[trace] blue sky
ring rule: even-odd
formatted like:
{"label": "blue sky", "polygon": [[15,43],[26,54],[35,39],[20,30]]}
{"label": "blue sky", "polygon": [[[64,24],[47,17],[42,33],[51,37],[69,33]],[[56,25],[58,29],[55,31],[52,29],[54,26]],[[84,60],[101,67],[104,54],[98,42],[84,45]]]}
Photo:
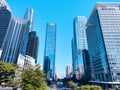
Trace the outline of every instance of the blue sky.
{"label": "blue sky", "polygon": [[71,40],[73,36],[73,20],[76,16],[80,15],[84,15],[88,19],[89,16],[96,2],[106,1],[107,2],[112,1],[116,2],[120,1],[120,0],[6,0],[11,8],[12,12],[12,13],[21,18],[23,18],[24,15],[27,7],[30,7],[34,9],[35,16],[34,17],[34,25],[33,29],[38,32],[37,33],[37,34],[39,37],[39,48],[38,59],[38,63],[43,63],[44,49],[45,41],[46,23],[51,22],[55,22],[57,25],[57,29],[56,46],[56,64],[58,68],[59,76],[64,75],[65,75],[65,68],[68,64],[72,64],[72,59],[71,44]]}

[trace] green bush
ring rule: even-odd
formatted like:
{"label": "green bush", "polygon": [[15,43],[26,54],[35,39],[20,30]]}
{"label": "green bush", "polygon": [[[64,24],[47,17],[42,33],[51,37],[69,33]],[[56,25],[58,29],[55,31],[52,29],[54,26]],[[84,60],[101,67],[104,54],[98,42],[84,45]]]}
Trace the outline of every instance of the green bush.
{"label": "green bush", "polygon": [[95,85],[84,85],[80,86],[77,86],[77,87],[73,89],[71,88],[73,90],[101,90],[103,89],[99,86]]}
{"label": "green bush", "polygon": [[83,85],[82,87],[81,85],[81,90],[90,90],[90,86],[88,85]]}
{"label": "green bush", "polygon": [[103,89],[99,86],[95,85],[91,85],[90,88],[90,90],[101,90]]}

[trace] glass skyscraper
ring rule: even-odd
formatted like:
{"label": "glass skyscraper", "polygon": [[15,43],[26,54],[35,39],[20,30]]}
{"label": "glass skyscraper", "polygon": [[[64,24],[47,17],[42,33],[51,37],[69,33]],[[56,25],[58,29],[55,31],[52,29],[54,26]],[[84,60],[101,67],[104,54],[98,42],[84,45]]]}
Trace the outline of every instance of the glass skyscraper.
{"label": "glass skyscraper", "polygon": [[118,2],[112,2],[110,3],[96,3],[96,4],[92,12],[86,25],[87,27],[86,32],[87,34],[88,48],[91,62],[93,67],[92,68],[93,80],[96,81],[113,82],[120,82],[120,47],[120,3]]}
{"label": "glass skyscraper", "polygon": [[28,40],[29,36],[29,32],[31,32],[33,28],[33,22],[34,18],[33,20],[34,16],[34,10],[31,8],[27,8],[26,13],[25,11],[24,19],[28,21],[28,25],[25,31],[23,45],[22,46],[21,53],[22,55],[26,55],[27,51]]}
{"label": "glass skyscraper", "polygon": [[83,54],[82,53],[83,49],[87,49],[86,39],[86,35],[85,28],[86,20],[85,16],[77,16],[74,20],[73,24],[74,26],[73,33],[72,48],[72,58],[73,60],[72,61],[73,65],[72,63],[73,67],[73,74],[76,74],[77,75],[77,79],[82,79],[82,78],[84,75],[84,71],[81,70],[84,70],[83,60],[84,58],[83,59]]}
{"label": "glass skyscraper", "polygon": [[74,39],[71,40],[72,52],[72,63],[73,71],[73,75],[77,74],[76,73],[77,60],[76,59],[76,54],[75,50],[76,52],[75,47]]}
{"label": "glass skyscraper", "polygon": [[26,12],[25,15],[24,19],[21,19],[17,17],[12,14],[10,8],[6,2],[4,1],[6,0],[1,0],[0,3],[0,31],[1,29],[0,38],[0,43],[1,47],[0,45],[1,51],[1,60],[5,62],[15,63],[15,64],[17,63],[18,55],[22,53],[22,55],[24,55],[25,57],[26,53],[27,43],[28,43],[29,29],[31,32],[30,28],[32,28],[33,19],[32,19],[33,14],[33,10],[29,8]]}
{"label": "glass skyscraper", "polygon": [[35,59],[35,63],[37,63],[38,49],[39,43],[39,39],[36,33],[36,31],[31,31],[30,33],[29,31],[29,36],[27,48],[27,53],[26,54],[34,58]]}
{"label": "glass skyscraper", "polygon": [[0,51],[1,49],[3,45],[3,44],[6,34],[8,27],[11,17],[11,11],[8,5],[5,1],[0,1]]}
{"label": "glass skyscraper", "polygon": [[[23,67],[25,63],[29,62],[29,64],[34,65],[35,65],[34,61],[38,62],[37,61],[38,45],[38,38],[35,31],[32,31],[33,27],[33,23],[34,13],[33,9],[29,8],[27,8],[23,19],[21,19],[12,14],[10,8],[6,2],[4,1],[6,0],[0,0],[0,60],[3,60],[1,61],[17,64],[21,66],[19,67]],[[30,56],[26,55],[29,54]],[[29,43],[28,41],[29,38]],[[30,35],[29,33],[30,31]]]}
{"label": "glass skyscraper", "polygon": [[45,46],[44,55],[44,66],[43,67],[45,74],[46,72],[47,78],[50,78],[54,80],[55,74],[54,76],[55,72],[54,73],[55,69],[55,57],[56,43],[56,24],[54,23],[47,23],[46,32]]}
{"label": "glass skyscraper", "polygon": [[5,40],[3,44],[2,51],[1,60],[5,62],[15,63],[16,65],[17,61],[18,55],[20,53],[22,46],[21,48],[23,41],[24,33],[27,26],[27,21],[22,19],[17,18],[16,16],[12,15],[8,28],[8,30],[6,34]]}
{"label": "glass skyscraper", "polygon": [[29,24],[29,31],[30,33],[33,29],[33,25],[34,17],[34,10],[31,8],[27,8],[26,13],[25,11],[24,19],[27,20],[28,20]]}
{"label": "glass skyscraper", "polygon": [[77,16],[74,20],[74,28],[73,33],[74,39],[75,47],[77,51],[78,54],[80,51],[80,50],[85,49],[87,49],[86,40],[85,27],[86,21],[86,17],[84,16]]}

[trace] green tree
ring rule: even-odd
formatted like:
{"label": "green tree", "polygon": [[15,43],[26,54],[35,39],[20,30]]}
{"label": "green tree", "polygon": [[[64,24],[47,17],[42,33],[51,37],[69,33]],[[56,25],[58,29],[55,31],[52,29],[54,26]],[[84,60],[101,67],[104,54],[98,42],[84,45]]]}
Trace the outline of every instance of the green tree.
{"label": "green tree", "polygon": [[45,75],[41,69],[40,68],[26,67],[28,68],[24,68],[22,71],[21,80],[21,90],[48,90],[48,88],[45,82],[45,77],[44,79]]}
{"label": "green tree", "polygon": [[1,61],[0,62],[0,84],[1,86],[4,82],[5,87],[7,85],[8,86],[12,85],[10,84],[14,82],[14,79],[16,68],[19,66],[8,63],[5,63]]}

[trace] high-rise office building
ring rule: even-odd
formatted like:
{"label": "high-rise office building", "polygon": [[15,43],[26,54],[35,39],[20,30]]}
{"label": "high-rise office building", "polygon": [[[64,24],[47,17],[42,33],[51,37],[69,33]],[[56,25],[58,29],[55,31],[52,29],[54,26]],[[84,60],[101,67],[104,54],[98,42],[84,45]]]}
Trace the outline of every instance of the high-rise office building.
{"label": "high-rise office building", "polygon": [[11,12],[10,8],[6,2],[2,0],[0,2],[0,55],[1,57],[2,48],[5,37],[7,32],[9,23],[11,18]]}
{"label": "high-rise office building", "polygon": [[[93,71],[92,71],[94,78],[92,79],[96,82],[100,82],[103,81],[106,85],[107,83],[108,82],[120,82],[120,54],[119,56],[120,50],[120,2],[112,2],[110,3],[96,3],[96,4],[92,12],[86,25],[87,29],[86,30],[87,35],[88,47],[90,57],[90,61],[91,61],[93,67],[92,68]],[[110,83],[112,84],[114,83]]]}
{"label": "high-rise office building", "polygon": [[29,35],[29,32],[31,32],[33,28],[33,22],[34,18],[33,20],[34,16],[34,10],[31,8],[27,8],[26,13],[25,11],[24,19],[28,21],[28,26],[25,31],[23,43],[21,51],[21,54],[25,56],[27,52],[27,48]]}
{"label": "high-rise office building", "polygon": [[43,69],[46,74],[46,77],[50,76],[49,75],[50,67],[50,60],[48,56],[45,56],[44,58],[44,62]]}
{"label": "high-rise office building", "polygon": [[84,82],[87,82],[85,83],[89,82],[89,79],[90,81],[92,77],[90,71],[91,73],[91,65],[89,57],[88,50],[84,49],[83,49],[82,53],[83,61],[84,73],[83,71],[84,78]]}
{"label": "high-rise office building", "polygon": [[1,54],[1,60],[5,62],[7,62],[16,63],[17,61],[16,62],[17,56],[18,54],[20,49],[21,49],[22,40],[24,32],[25,27],[27,27],[27,21],[20,19],[19,19],[12,14],[11,11],[10,7],[8,5],[5,1],[6,0],[0,0],[0,31],[1,29],[0,38],[0,44],[1,52],[0,50]]}
{"label": "high-rise office building", "polygon": [[47,23],[46,32],[45,46],[44,55],[44,64],[43,68],[47,76],[47,78],[50,78],[54,80],[55,74],[54,76],[55,62],[55,57],[56,43],[56,24],[54,23]]}
{"label": "high-rise office building", "polygon": [[83,58],[84,60],[82,53],[83,49],[87,49],[86,39],[86,35],[85,28],[86,20],[85,16],[77,16],[74,20],[73,26],[74,24],[73,33],[72,48],[72,57],[73,61],[72,59],[73,67],[73,71],[74,69],[73,74],[76,74],[77,72],[77,74],[80,78],[77,79],[82,79],[82,77],[80,77],[84,75],[85,74],[81,71],[79,71],[83,69],[81,68],[85,68],[80,66],[83,66]]}
{"label": "high-rise office building", "polygon": [[25,11],[24,19],[27,20],[28,20],[29,24],[29,31],[30,33],[33,29],[33,25],[34,17],[34,10],[31,8],[27,8],[26,13]]}
{"label": "high-rise office building", "polygon": [[37,63],[38,49],[39,43],[39,39],[37,35],[36,36],[36,31],[31,31],[30,33],[29,31],[29,36],[27,49],[27,53],[26,54],[34,58],[35,59],[35,63]]}
{"label": "high-rise office building", "polygon": [[27,25],[27,21],[22,19],[17,18],[17,17],[13,15],[12,14],[11,19],[9,23],[8,29],[6,35],[3,45],[2,50],[1,60],[3,60],[5,62],[15,63],[15,64],[17,63],[17,59],[22,47],[24,32],[25,32]]}
{"label": "high-rise office building", "polygon": [[[38,37],[36,36],[34,36],[34,40],[33,40],[31,46],[28,44],[29,32],[31,32],[33,27],[33,19],[34,13],[33,9],[29,8],[27,9],[25,14],[24,19],[21,19],[17,17],[12,14],[10,8],[6,2],[4,1],[6,0],[0,0],[0,32],[1,30],[0,37],[0,59],[5,62],[11,62],[9,63],[19,64],[20,66],[24,66],[25,60],[29,62],[26,63],[30,63],[35,64],[33,63],[36,59],[37,61],[38,44]],[[34,51],[33,51],[31,56],[26,55],[27,51],[27,45],[33,50],[34,48]],[[31,39],[30,39],[29,43],[31,42]],[[31,38],[32,38],[33,37],[29,37]],[[34,52],[34,57],[33,55]],[[29,64],[25,64],[27,65]]]}
{"label": "high-rise office building", "polygon": [[75,52],[79,53],[82,49],[87,49],[86,40],[86,34],[85,30],[86,18],[85,16],[77,16],[74,20],[73,25],[74,23],[73,37],[74,35],[73,39],[74,38],[75,47],[77,51]]}
{"label": "high-rise office building", "polygon": [[73,77],[76,73],[76,68],[77,64],[76,53],[75,46],[74,39],[71,40],[72,52],[72,61],[73,73]]}

